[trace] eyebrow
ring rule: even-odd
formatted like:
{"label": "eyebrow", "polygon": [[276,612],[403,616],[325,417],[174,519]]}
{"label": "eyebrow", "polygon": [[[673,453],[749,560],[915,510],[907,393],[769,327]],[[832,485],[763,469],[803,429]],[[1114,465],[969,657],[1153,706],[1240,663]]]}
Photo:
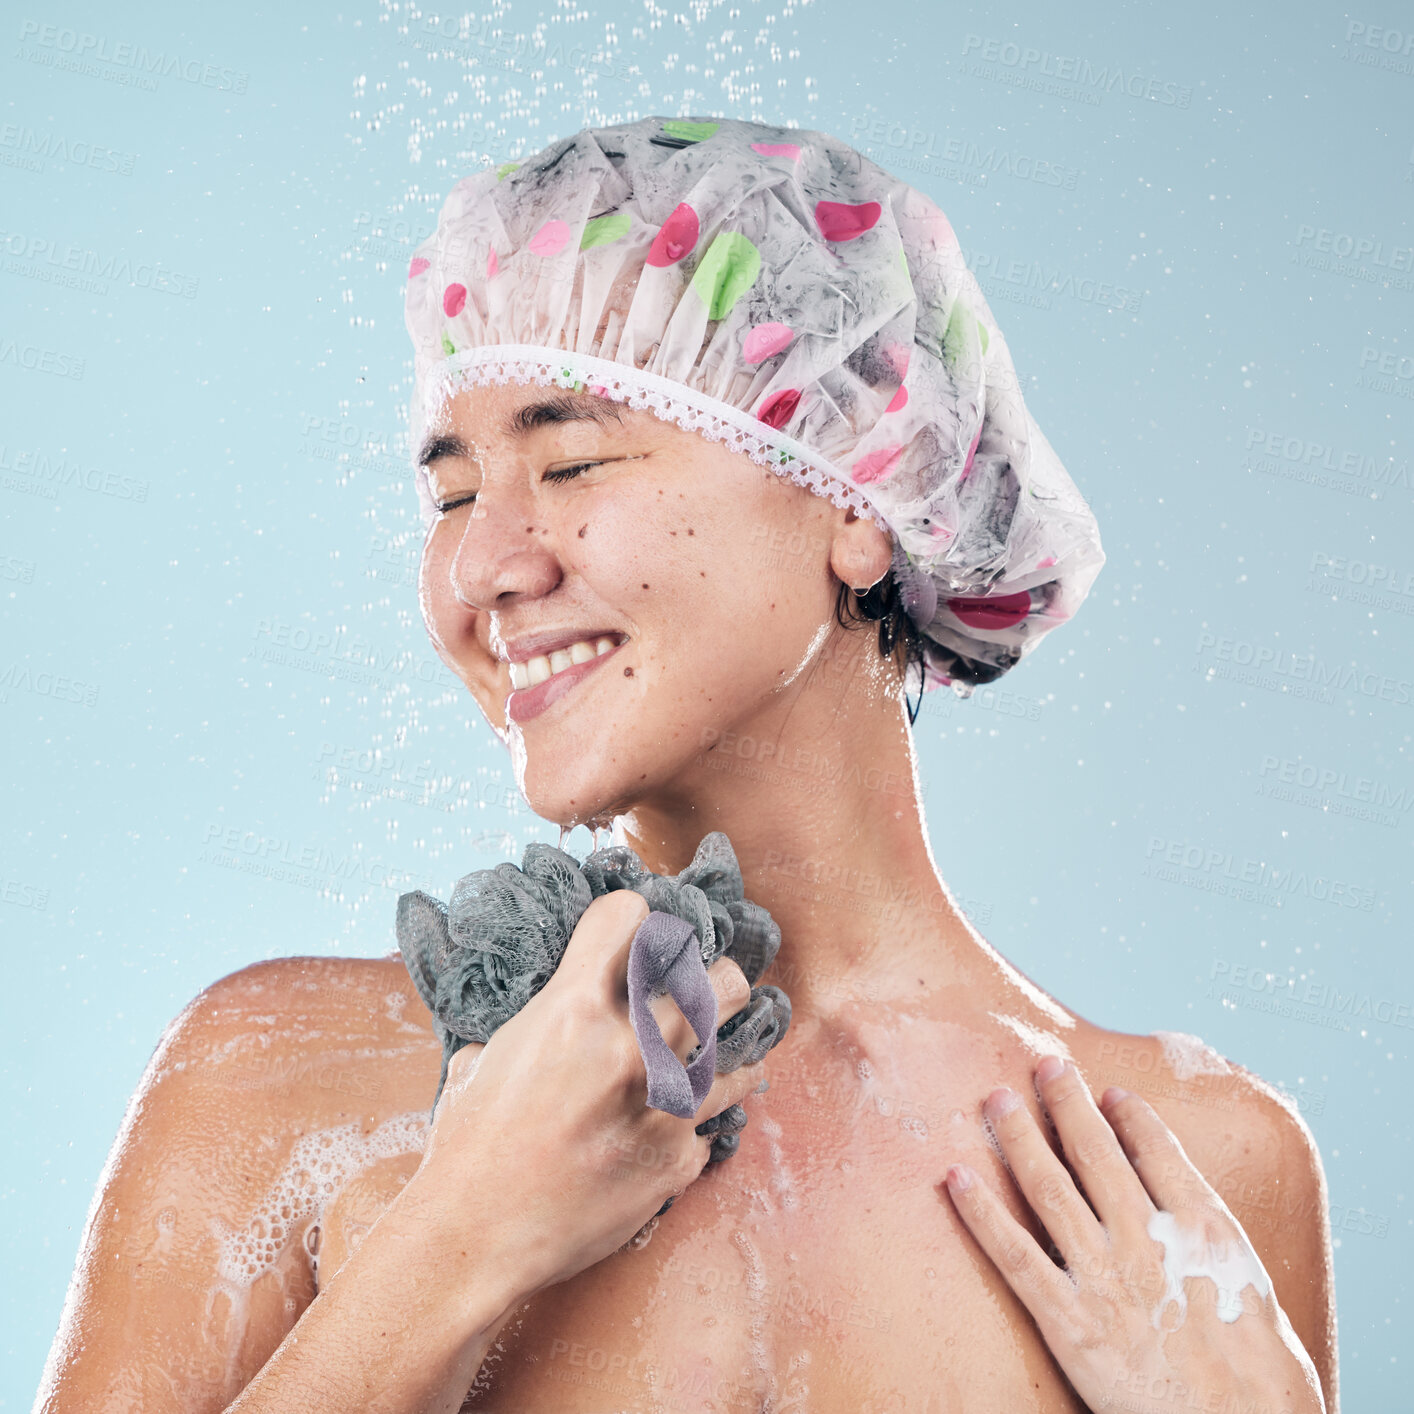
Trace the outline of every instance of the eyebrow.
{"label": "eyebrow", "polygon": [[[522,439],[543,427],[578,421],[588,421],[607,426],[611,422],[623,424],[623,409],[617,402],[597,395],[561,393],[544,400],[526,404],[511,413],[501,424],[502,434],[511,439]],[[472,454],[466,442],[456,434],[434,434],[427,439],[418,455],[417,466],[424,467],[440,457],[468,457]]]}

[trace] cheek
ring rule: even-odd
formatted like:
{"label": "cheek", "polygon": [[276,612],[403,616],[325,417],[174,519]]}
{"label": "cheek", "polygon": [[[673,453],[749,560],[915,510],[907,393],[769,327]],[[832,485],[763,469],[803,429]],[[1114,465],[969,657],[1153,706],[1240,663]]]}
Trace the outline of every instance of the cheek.
{"label": "cheek", "polygon": [[[429,636],[449,655],[458,659],[461,669],[476,667],[483,671],[494,665],[489,650],[482,642],[486,626],[481,622],[484,616],[470,609],[458,600],[451,585],[450,563],[455,547],[453,537],[434,528],[430,539],[425,544],[420,564],[418,588],[419,603]],[[483,665],[474,662],[478,650],[486,660]]]}
{"label": "cheek", "polygon": [[452,616],[448,612],[453,601],[448,578],[447,554],[435,530],[425,543],[419,565],[418,589],[419,601],[427,627],[434,637],[445,641],[447,634],[453,630]]}
{"label": "cheek", "polygon": [[763,509],[747,495],[695,498],[678,489],[653,487],[631,496],[606,496],[591,506],[589,497],[566,519],[562,542],[576,559],[575,568],[601,599],[628,614],[656,649],[669,654],[688,644],[698,662],[707,656],[723,671],[729,666],[770,668],[770,676],[808,642],[830,611],[829,578],[819,556],[773,550]]}
{"label": "cheek", "polygon": [[715,537],[703,514],[695,510],[685,492],[648,486],[636,494],[586,498],[567,516],[561,540],[577,571],[604,600],[632,616],[643,630],[662,625],[659,611],[672,604],[677,623],[700,621],[706,603],[719,593],[726,577],[720,553],[714,553]]}

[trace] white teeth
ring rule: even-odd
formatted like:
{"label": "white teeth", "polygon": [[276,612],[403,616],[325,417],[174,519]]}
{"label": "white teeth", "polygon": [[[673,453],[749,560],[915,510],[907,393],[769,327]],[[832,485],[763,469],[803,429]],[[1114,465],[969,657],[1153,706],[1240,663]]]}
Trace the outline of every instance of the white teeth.
{"label": "white teeth", "polygon": [[556,650],[547,655],[538,655],[522,663],[512,662],[508,664],[512,689],[519,691],[535,686],[570,667],[611,651],[618,645],[613,637],[603,636],[596,639],[586,639]]}

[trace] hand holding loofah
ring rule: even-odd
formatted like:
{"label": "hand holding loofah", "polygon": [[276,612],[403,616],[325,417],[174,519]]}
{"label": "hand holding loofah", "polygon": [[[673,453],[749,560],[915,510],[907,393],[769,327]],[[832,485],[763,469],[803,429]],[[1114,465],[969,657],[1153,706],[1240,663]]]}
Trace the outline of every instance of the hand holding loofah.
{"label": "hand holding loofah", "polygon": [[[790,999],[777,987],[755,985],[780,948],[780,931],[765,909],[744,898],[742,874],[726,835],[714,831],[703,838],[689,867],[672,877],[653,875],[628,846],[613,846],[591,853],[581,865],[568,853],[538,841],[527,846],[520,869],[507,862],[465,875],[455,886],[449,906],[417,889],[399,897],[396,927],[399,949],[414,983],[431,1013],[444,1052],[434,1109],[441,1096],[451,1057],[468,1042],[485,1042],[544,986],[558,965],[579,918],[594,898],[618,889],[633,889],[648,901],[651,912],[632,939],[629,968],[630,1011],[649,1078],[649,1106],[685,1117],[695,1113],[715,1074],[758,1061],[784,1037],[790,1021]],[[684,1068],[662,1041],[647,1001],[670,990],[703,1043]],[[712,1032],[716,1006],[705,969],[723,955],[737,962],[752,988],[750,1003]],[[698,1126],[698,1133],[714,1136],[710,1163],[734,1153],[747,1116],[738,1104]]]}

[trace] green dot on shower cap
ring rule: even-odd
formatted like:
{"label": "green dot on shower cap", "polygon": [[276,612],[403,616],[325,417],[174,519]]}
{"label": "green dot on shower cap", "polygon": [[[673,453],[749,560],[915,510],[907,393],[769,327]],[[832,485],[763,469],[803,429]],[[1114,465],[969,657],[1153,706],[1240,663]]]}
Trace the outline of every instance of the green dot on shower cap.
{"label": "green dot on shower cap", "polygon": [[521,165],[521,161],[509,161],[499,165],[496,169],[496,178],[498,182],[511,172],[515,170]]}
{"label": "green dot on shower cap", "polygon": [[580,243],[581,250],[611,243],[619,239],[627,233],[631,224],[631,217],[627,212],[612,214],[592,219],[586,223]]}
{"label": "green dot on shower cap", "polygon": [[942,352],[946,361],[956,367],[961,360],[967,334],[967,319],[976,318],[963,300],[958,299],[954,304],[942,342]]}
{"label": "green dot on shower cap", "polygon": [[985,323],[979,318],[977,322],[981,344],[981,349],[984,356],[986,355],[989,343],[989,335]]}
{"label": "green dot on shower cap", "polygon": [[663,125],[663,130],[666,135],[688,141],[701,141],[711,137],[721,125],[717,122],[705,122],[697,123],[679,120],[666,120]]}
{"label": "green dot on shower cap", "polygon": [[695,271],[690,284],[707,307],[709,320],[720,320],[755,281],[760,270],[761,258],[757,247],[745,236],[738,232],[722,232],[715,239]]}
{"label": "green dot on shower cap", "polygon": [[441,345],[445,356],[452,356],[456,351],[455,347],[445,332],[441,336]]}

